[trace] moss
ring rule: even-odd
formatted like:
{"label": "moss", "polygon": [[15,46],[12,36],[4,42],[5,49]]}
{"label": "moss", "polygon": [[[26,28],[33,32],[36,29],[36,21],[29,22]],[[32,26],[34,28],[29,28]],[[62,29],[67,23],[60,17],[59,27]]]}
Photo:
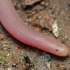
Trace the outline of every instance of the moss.
{"label": "moss", "polygon": [[0,56],[0,64],[2,64],[2,66],[5,66],[6,63],[7,65],[9,61],[8,60],[8,59],[2,56]]}
{"label": "moss", "polygon": [[24,61],[24,57],[21,56],[19,59],[19,62]]}

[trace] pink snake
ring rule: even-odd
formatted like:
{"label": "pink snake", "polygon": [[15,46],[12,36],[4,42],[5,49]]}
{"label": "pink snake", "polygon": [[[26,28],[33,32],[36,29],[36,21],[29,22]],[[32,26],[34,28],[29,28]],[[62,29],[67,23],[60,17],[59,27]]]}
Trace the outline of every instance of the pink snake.
{"label": "pink snake", "polygon": [[52,37],[47,34],[43,34],[39,32],[34,31],[34,30],[24,23],[24,21],[22,21],[20,17],[18,15],[15,9],[14,8],[14,7],[11,0],[0,0],[0,20],[2,24],[9,33],[15,38],[23,43],[27,44],[34,47],[42,50],[46,52],[48,52],[54,54],[58,56],[67,56],[69,52],[69,50],[67,46],[59,42],[59,41]]}

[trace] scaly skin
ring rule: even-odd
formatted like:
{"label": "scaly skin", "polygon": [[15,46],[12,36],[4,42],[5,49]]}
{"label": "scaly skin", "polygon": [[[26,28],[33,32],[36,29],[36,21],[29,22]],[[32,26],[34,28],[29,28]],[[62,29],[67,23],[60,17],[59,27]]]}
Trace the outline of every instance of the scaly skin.
{"label": "scaly skin", "polygon": [[21,20],[16,11],[14,8],[13,4],[12,4],[11,0],[0,0],[0,19],[2,24],[9,33],[18,40],[21,41],[21,42],[29,45],[42,50],[56,55],[59,56],[67,56],[69,51],[68,47],[65,45],[61,43],[54,38],[46,34],[43,34],[39,32],[34,31],[34,30],[24,23],[25,22]]}

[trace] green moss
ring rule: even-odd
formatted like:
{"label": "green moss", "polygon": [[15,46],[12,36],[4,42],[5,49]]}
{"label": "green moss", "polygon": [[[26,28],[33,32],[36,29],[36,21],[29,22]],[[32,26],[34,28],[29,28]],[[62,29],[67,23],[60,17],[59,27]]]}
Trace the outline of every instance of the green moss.
{"label": "green moss", "polygon": [[7,57],[8,52],[4,51],[6,52],[2,52],[2,56],[5,57]]}
{"label": "green moss", "polygon": [[19,62],[24,61],[24,57],[20,57],[19,60]]}
{"label": "green moss", "polygon": [[1,63],[3,67],[6,63],[7,65],[9,61],[8,60],[8,59],[2,56],[0,56],[0,65]]}

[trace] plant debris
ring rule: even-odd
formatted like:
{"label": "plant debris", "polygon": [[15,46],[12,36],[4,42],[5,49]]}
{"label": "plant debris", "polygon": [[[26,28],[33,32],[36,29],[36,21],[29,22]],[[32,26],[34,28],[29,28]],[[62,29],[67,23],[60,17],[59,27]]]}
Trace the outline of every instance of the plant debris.
{"label": "plant debris", "polygon": [[41,1],[39,0],[25,0],[25,5],[33,5],[35,3]]}
{"label": "plant debris", "polygon": [[59,29],[56,21],[55,20],[53,25],[52,26],[53,31],[52,29],[52,31],[55,37],[58,37],[59,35]]}

